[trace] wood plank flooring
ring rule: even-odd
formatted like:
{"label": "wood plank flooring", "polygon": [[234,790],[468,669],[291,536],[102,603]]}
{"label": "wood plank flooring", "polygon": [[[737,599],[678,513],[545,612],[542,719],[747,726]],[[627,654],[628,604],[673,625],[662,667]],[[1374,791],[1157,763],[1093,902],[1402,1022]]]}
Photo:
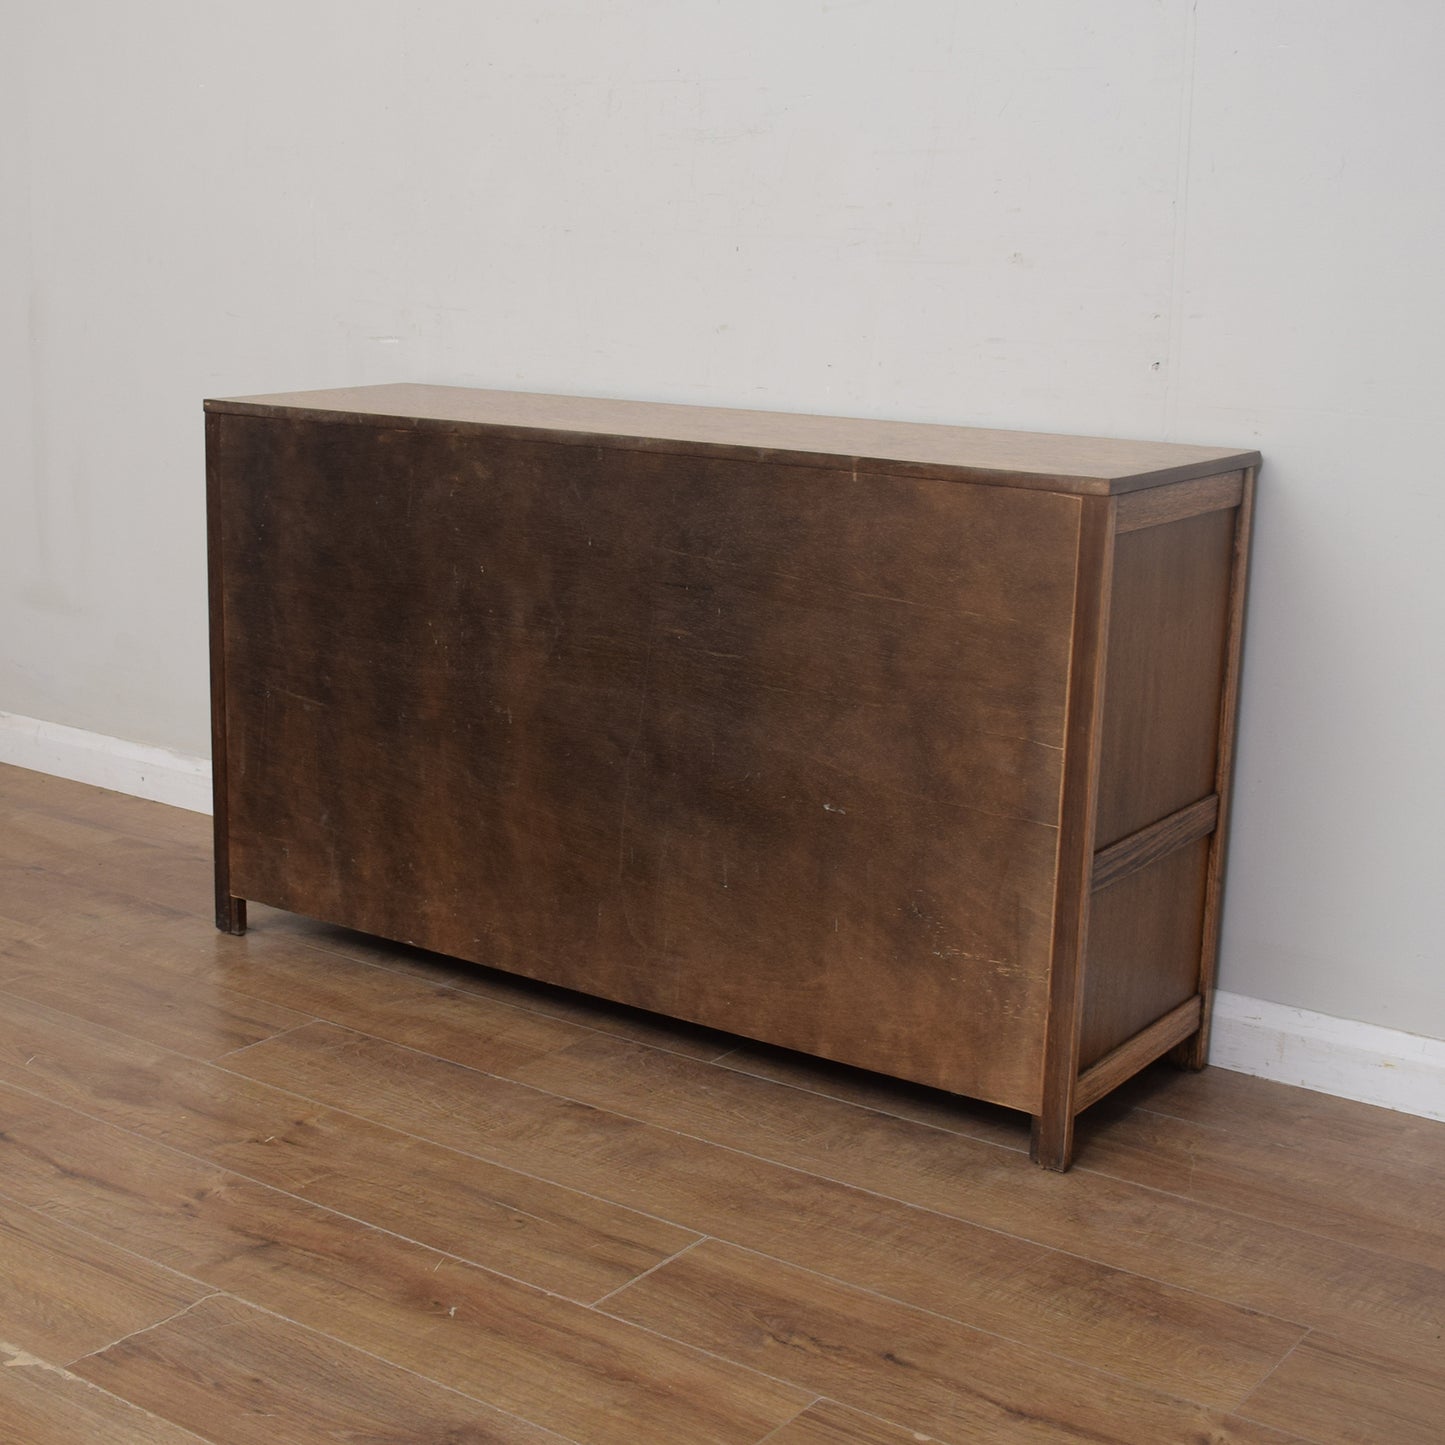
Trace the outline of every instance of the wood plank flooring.
{"label": "wood plank flooring", "polygon": [[1445,1439],[1445,1126],[1213,1070],[1191,1076],[1160,1066],[1083,1116],[1077,1167],[1060,1177],[1027,1162],[1028,1120],[1000,1110],[633,1012],[253,905],[247,936],[213,930],[207,818],[0,766],[0,1438],[15,1445],[308,1445],[322,1441],[612,1445],[880,1445],[1111,1441],[1156,1445],[1408,1445]]}

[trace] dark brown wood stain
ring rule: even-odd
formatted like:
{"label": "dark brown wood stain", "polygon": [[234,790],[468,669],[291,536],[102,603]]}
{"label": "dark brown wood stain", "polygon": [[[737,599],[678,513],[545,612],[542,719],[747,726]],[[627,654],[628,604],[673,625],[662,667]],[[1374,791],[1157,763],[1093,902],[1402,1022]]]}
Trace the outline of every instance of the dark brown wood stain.
{"label": "dark brown wood stain", "polygon": [[[425,388],[385,387],[208,402],[218,926],[238,932],[249,899],[696,1023],[1030,1112],[1039,1163],[1068,1167],[1079,1074],[1104,1053],[1135,1067],[1148,1063],[1149,1027],[1192,993],[1205,1000],[1215,887],[1167,957],[1089,945],[1095,853],[1229,786],[1220,769],[1232,588],[1243,588],[1233,540],[1256,456],[1224,450]],[[1133,895],[1161,940],[1174,902],[1164,883]]]}

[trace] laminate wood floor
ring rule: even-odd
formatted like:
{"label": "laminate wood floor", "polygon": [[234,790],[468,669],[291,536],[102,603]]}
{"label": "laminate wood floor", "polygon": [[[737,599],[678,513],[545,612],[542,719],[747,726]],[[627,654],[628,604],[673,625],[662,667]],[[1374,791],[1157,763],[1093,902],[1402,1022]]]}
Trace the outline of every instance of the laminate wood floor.
{"label": "laminate wood floor", "polygon": [[502,1445],[881,1445],[1112,1441],[1152,1445],[1436,1445],[1445,1438],[1445,1125],[1226,1073],[1153,1070],[1083,1117],[1076,1168],[1062,1177],[1030,1165],[1024,1117],[589,1000],[255,905],[243,939],[213,930],[208,818],[0,766],[0,1440],[9,1445],[286,1445],[498,1442]]}

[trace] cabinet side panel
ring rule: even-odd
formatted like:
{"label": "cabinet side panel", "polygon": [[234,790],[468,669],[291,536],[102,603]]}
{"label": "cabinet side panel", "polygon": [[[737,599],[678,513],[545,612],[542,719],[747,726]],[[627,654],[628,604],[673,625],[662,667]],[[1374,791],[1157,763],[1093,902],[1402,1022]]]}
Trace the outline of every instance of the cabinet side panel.
{"label": "cabinet side panel", "polygon": [[1096,848],[1103,848],[1214,792],[1236,511],[1227,508],[1119,535],[1115,542],[1113,592],[1108,644]]}
{"label": "cabinet side panel", "polygon": [[[1134,858],[1121,867],[1123,876],[1094,893],[1086,954],[1080,1064],[1085,1068],[1199,992],[1210,838],[1218,812],[1216,786],[1238,505],[1172,518],[1169,495],[1161,495],[1115,539],[1113,600],[1107,661],[1097,849]],[[1233,477],[1228,496],[1238,502],[1244,479]],[[1188,486],[1160,490],[1178,491],[1186,504]]]}
{"label": "cabinet side panel", "polygon": [[1200,954],[1209,848],[1208,839],[1200,839],[1097,893],[1092,898],[1084,974],[1084,1006],[1080,1042],[1079,1068],[1087,1069],[1110,1051],[1198,992]]}
{"label": "cabinet side panel", "polygon": [[1026,1109],[1038,1102],[1079,502],[1043,493],[432,432],[230,416],[239,482],[225,502],[233,885],[248,897],[712,1026]]}

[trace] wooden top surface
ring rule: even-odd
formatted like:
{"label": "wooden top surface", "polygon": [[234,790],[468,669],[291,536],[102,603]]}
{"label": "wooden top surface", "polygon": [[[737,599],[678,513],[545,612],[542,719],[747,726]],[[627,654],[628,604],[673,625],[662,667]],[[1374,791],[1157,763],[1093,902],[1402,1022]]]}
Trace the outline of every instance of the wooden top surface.
{"label": "wooden top surface", "polygon": [[487,430],[515,438],[834,468],[844,466],[897,475],[913,475],[1081,494],[1116,494],[1259,464],[1258,452],[1202,446],[588,398],[401,383],[207,401],[206,411],[279,418],[311,419],[452,431]]}

